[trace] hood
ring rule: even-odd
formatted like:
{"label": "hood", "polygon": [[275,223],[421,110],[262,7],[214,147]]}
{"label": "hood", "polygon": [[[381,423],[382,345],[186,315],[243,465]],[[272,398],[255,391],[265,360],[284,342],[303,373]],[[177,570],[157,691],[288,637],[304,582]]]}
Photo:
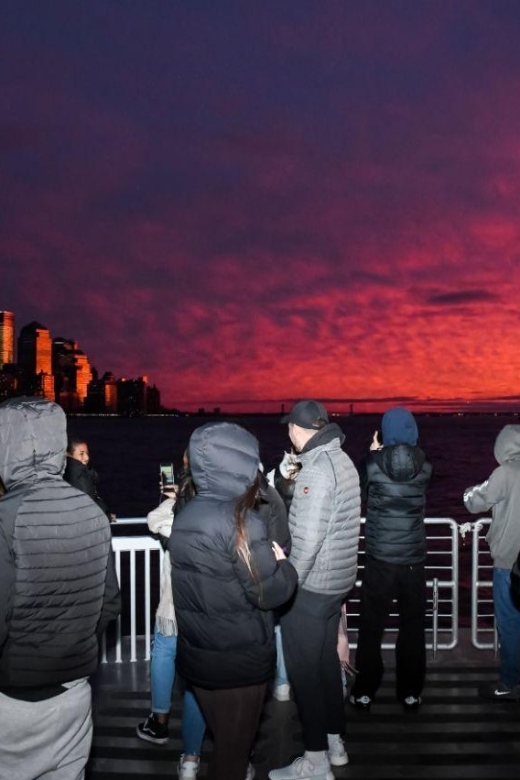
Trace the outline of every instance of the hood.
{"label": "hood", "polygon": [[419,447],[415,447],[405,444],[393,445],[379,450],[372,453],[381,470],[393,481],[398,482],[407,482],[414,478],[421,470],[425,462],[425,456],[423,452]]}
{"label": "hood", "polygon": [[215,497],[229,499],[239,497],[251,486],[257,475],[259,467],[259,446],[256,438],[239,425],[223,422],[211,422],[196,429],[191,436],[188,450],[190,467],[193,480],[199,495],[210,495]]}
{"label": "hood", "polygon": [[56,404],[41,398],[21,398],[8,399],[0,405],[0,476],[8,492],[15,484],[31,481],[43,475],[61,475],[64,469],[67,438],[65,412]]}
{"label": "hood", "polygon": [[344,443],[345,437],[340,427],[335,423],[329,423],[312,436],[302,449],[300,454],[304,454],[318,447],[328,443],[335,439],[339,439],[340,445]]}
{"label": "hood", "polygon": [[500,465],[512,460],[516,460],[520,458],[520,425],[514,424],[505,425],[498,435],[495,442],[494,451],[495,458]]}
{"label": "hood", "polygon": [[414,417],[410,411],[403,407],[395,407],[390,409],[383,415],[381,426],[384,446],[400,444],[416,445],[418,440],[418,428]]}

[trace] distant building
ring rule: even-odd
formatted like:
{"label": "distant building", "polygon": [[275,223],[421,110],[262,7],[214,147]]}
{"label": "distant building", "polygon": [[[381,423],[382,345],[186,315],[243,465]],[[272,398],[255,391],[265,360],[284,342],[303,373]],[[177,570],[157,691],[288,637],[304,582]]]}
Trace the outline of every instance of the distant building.
{"label": "distant building", "polygon": [[7,311],[0,311],[0,370],[7,364],[14,364],[14,347],[15,341],[14,336],[15,320],[14,313]]}
{"label": "distant building", "polygon": [[117,381],[113,373],[109,372],[105,373],[102,378],[98,377],[97,371],[93,368],[93,377],[88,385],[87,394],[84,404],[84,408],[85,412],[102,414],[104,413],[117,414],[117,401],[118,397],[117,388]]}
{"label": "distant building", "polygon": [[130,379],[122,378],[117,381],[118,405],[117,411],[120,415],[133,417],[134,416],[141,416],[147,414],[147,394],[148,378],[144,376],[136,379]]}
{"label": "distant building", "polygon": [[160,391],[155,385],[147,388],[146,394],[147,394],[146,400],[146,404],[147,414],[156,414],[162,411]]}
{"label": "distant building", "polygon": [[76,341],[58,337],[53,339],[52,346],[52,363],[55,382],[56,401],[67,411],[76,411],[82,407],[87,395],[87,389],[92,377],[92,370],[87,357],[84,352],[78,349],[78,345]]}
{"label": "distant building", "polygon": [[18,367],[20,376],[19,387],[22,393],[27,395],[42,396],[49,400],[55,401],[54,376],[52,370],[52,342],[49,330],[37,322],[33,321],[21,329],[18,341]]}

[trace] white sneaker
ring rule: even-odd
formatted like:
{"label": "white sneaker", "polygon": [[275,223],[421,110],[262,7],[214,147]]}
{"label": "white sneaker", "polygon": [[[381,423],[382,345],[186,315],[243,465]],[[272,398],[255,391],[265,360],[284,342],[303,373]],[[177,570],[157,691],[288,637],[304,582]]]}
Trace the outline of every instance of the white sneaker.
{"label": "white sneaker", "polygon": [[245,780],[254,780],[255,774],[255,770],[252,764],[250,763],[249,762],[247,769]]}
{"label": "white sneaker", "polygon": [[322,761],[316,762],[304,755],[296,760],[291,764],[283,768],[272,770],[268,773],[269,780],[335,780],[334,776],[331,770],[329,761],[326,759]]}
{"label": "white sneaker", "polygon": [[281,684],[274,687],[273,693],[273,697],[279,701],[283,702],[286,701],[290,701],[291,697],[290,692],[290,684]]}
{"label": "white sneaker", "polygon": [[329,761],[332,766],[343,766],[349,763],[349,759],[345,747],[343,739],[338,734],[328,735],[328,743],[329,747],[328,752]]}
{"label": "white sneaker", "polygon": [[182,754],[179,761],[178,766],[178,774],[179,780],[194,780],[197,776],[198,771],[200,763],[200,759],[192,760],[193,759],[187,760],[184,754]]}

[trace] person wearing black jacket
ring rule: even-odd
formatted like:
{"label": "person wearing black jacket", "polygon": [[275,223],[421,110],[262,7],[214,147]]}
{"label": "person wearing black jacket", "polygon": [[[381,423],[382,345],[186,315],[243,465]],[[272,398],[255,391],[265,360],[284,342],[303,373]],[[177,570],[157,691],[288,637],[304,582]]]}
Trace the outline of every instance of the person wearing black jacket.
{"label": "person wearing black jacket", "polygon": [[214,744],[207,780],[244,780],[268,684],[272,677],[276,658],[272,610],[290,599],[297,583],[297,574],[278,544],[269,540],[265,523],[253,509],[257,500],[259,459],[258,442],[252,434],[234,423],[214,422],[196,429],[190,439],[188,453],[196,494],[177,515],[168,544],[172,567],[172,582],[178,626],[177,665],[180,674],[193,686],[208,726],[213,733]]}
{"label": "person wearing black jacket", "polygon": [[394,598],[397,602],[398,620],[398,634],[396,646],[396,695],[405,707],[414,708],[420,704],[425,675],[425,632],[426,586],[424,566],[426,557],[425,510],[425,495],[432,469],[423,452],[417,445],[418,429],[413,415],[404,407],[394,407],[386,412],[382,419],[382,447],[375,433],[370,453],[359,468],[362,497],[366,502],[366,523],[365,527],[366,555],[361,588],[360,619],[356,665],[358,672],[349,700],[355,706],[369,708],[380,685],[383,673],[381,645],[385,624]]}
{"label": "person wearing black jacket", "polygon": [[98,666],[98,640],[109,622],[120,613],[120,595],[111,552],[111,534],[107,518],[91,498],[63,481],[66,441],[66,416],[59,406],[41,398],[15,398],[0,404],[0,476],[6,491],[0,503],[0,780],[30,780],[41,777],[83,778],[92,738],[91,695],[88,678]]}
{"label": "person wearing black jacket", "polygon": [[76,438],[68,438],[66,465],[64,473],[64,479],[70,484],[90,496],[106,514],[110,522],[115,522],[116,518],[115,514],[109,512],[108,507],[98,492],[98,488],[99,476],[97,472],[90,464],[90,455],[88,445],[82,439]]}

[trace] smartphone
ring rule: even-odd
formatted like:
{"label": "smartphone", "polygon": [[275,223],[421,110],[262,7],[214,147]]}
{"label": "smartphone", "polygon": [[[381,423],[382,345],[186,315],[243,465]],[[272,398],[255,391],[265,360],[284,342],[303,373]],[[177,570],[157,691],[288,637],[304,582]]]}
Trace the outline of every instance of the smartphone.
{"label": "smartphone", "polygon": [[173,486],[175,483],[175,476],[173,463],[164,462],[160,464],[160,478],[163,489],[169,487]]}

